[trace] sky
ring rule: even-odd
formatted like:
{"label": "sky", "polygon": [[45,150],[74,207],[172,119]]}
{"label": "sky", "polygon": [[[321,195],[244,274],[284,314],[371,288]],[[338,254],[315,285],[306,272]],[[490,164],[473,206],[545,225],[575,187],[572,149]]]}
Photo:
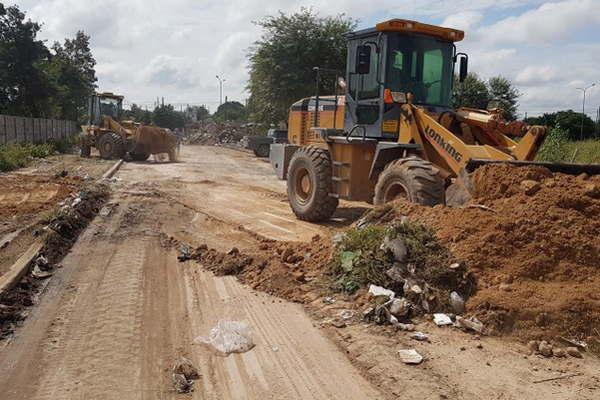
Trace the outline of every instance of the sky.
{"label": "sky", "polygon": [[531,116],[562,109],[581,110],[582,94],[577,88],[597,83],[598,87],[587,92],[586,113],[595,119],[600,102],[600,0],[561,0],[551,1],[529,0],[343,0],[325,2],[309,0],[15,0],[4,0],[5,5],[17,4],[32,20],[44,23],[40,36],[50,44],[72,36],[81,29],[91,36],[92,51],[96,59],[99,90],[124,94],[127,102],[152,108],[158,96],[177,106],[204,104],[213,112],[219,104],[219,84],[215,75],[225,78],[223,90],[229,100],[244,101],[249,95],[245,88],[248,77],[247,53],[249,47],[261,36],[261,31],[253,22],[264,16],[297,11],[302,7],[311,7],[322,16],[342,13],[357,20],[359,28],[372,27],[375,23],[394,18],[411,19],[465,30],[465,39],[457,44],[458,50],[469,54],[469,70],[485,78],[501,74],[510,79],[521,92],[519,112]]}

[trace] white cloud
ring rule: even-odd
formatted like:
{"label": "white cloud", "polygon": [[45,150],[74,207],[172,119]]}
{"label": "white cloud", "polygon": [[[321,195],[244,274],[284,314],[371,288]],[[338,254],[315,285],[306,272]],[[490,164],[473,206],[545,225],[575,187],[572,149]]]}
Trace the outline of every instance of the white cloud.
{"label": "white cloud", "polygon": [[[581,102],[578,92],[567,84],[577,79],[585,83],[599,79],[600,43],[579,43],[573,35],[582,29],[592,29],[597,39],[600,35],[600,0],[564,0],[556,2],[532,0],[340,0],[334,3],[314,0],[207,0],[16,0],[17,4],[34,20],[44,23],[41,36],[50,42],[72,36],[80,28],[92,36],[91,43],[97,66],[100,89],[124,94],[128,101],[151,106],[156,97],[165,97],[165,101],[176,103],[205,103],[214,111],[219,97],[216,73],[225,77],[224,94],[235,100],[244,100],[248,95],[244,90],[247,78],[246,52],[249,45],[259,37],[261,31],[251,22],[267,15],[298,10],[302,7],[312,7],[324,16],[342,13],[360,20],[361,28],[389,18],[405,18],[455,27],[466,30],[465,40],[457,44],[459,51],[467,51],[470,57],[470,69],[487,78],[500,73],[513,80],[524,94],[521,100],[522,110],[575,107]],[[600,100],[600,89],[590,95],[590,107]]]}
{"label": "white cloud", "polygon": [[541,84],[549,82],[553,80],[557,77],[557,72],[553,67],[545,65],[546,66],[527,66],[520,72],[516,75],[515,82],[520,85],[527,86]]}
{"label": "white cloud", "polygon": [[483,16],[482,12],[474,11],[463,11],[458,13],[450,15],[444,19],[441,25],[447,27],[464,30],[467,31],[475,26],[482,20]]}
{"label": "white cloud", "polygon": [[482,40],[491,43],[514,43],[546,45],[556,41],[564,42],[571,37],[573,33],[587,26],[600,24],[600,0],[568,0],[560,2],[543,4],[538,8],[526,12],[520,15],[508,17],[482,30]]}

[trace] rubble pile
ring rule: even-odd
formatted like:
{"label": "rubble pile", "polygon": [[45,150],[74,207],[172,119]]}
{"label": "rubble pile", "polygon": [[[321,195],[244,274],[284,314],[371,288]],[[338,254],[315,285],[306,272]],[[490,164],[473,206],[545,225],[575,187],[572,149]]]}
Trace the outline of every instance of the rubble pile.
{"label": "rubble pile", "polygon": [[442,244],[448,248],[456,258],[464,263],[476,279],[477,289],[465,304],[467,313],[477,316],[492,333],[510,333],[526,340],[553,337],[579,338],[600,345],[600,270],[598,266],[600,251],[600,177],[574,176],[551,172],[542,168],[519,168],[507,165],[496,165],[479,168],[473,176],[476,192],[470,204],[462,208],[442,207],[424,207],[403,201],[374,210],[366,219],[368,223],[385,224],[407,217],[431,227]]}
{"label": "rubble pile", "polygon": [[2,294],[0,298],[0,338],[7,337],[14,329],[14,325],[24,319],[26,308],[33,305],[35,295],[41,287],[41,282],[52,276],[55,270],[60,267],[58,263],[70,249],[80,233],[97,213],[108,196],[108,190],[105,184],[91,184],[76,192],[71,192],[67,198],[58,204],[58,208],[42,228],[33,230],[32,234],[43,238],[44,245],[29,267],[30,273],[24,277],[14,288]]}
{"label": "rubble pile", "polygon": [[192,127],[186,128],[187,136],[187,143],[191,144],[214,145],[228,144],[233,145],[239,145],[244,136],[253,135],[253,125],[249,124],[238,124],[229,122],[225,123],[219,123],[212,121],[201,121]]}

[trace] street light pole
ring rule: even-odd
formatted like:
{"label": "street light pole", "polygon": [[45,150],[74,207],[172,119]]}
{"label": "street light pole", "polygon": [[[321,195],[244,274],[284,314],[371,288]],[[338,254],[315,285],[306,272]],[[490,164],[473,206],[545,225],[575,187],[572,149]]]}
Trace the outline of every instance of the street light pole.
{"label": "street light pole", "polygon": [[216,75],[217,80],[219,81],[220,89],[220,105],[222,105],[223,89],[223,84],[226,80],[221,78],[219,75]]}
{"label": "street light pole", "polygon": [[581,124],[580,135],[580,139],[583,140],[583,132],[585,116],[585,109],[586,91],[590,89],[596,85],[596,83],[592,83],[592,84],[586,87],[582,88],[577,88],[577,89],[582,91],[583,92],[582,113]]}

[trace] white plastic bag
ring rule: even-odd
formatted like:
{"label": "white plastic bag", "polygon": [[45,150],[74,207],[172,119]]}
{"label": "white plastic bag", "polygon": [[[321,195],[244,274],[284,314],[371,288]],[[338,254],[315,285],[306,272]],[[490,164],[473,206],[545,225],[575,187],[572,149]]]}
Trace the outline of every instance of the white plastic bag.
{"label": "white plastic bag", "polygon": [[220,355],[227,356],[232,353],[243,353],[248,351],[254,347],[254,343],[252,339],[248,324],[244,322],[236,321],[219,320],[216,326],[212,328],[209,336],[198,336],[193,343],[204,344],[210,346]]}

